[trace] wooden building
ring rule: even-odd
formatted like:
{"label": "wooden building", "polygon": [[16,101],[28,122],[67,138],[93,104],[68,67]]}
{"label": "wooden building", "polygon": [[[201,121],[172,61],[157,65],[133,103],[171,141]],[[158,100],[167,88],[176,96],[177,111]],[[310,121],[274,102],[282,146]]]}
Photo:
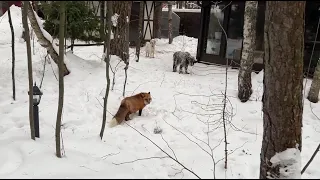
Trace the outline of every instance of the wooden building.
{"label": "wooden building", "polygon": [[[198,1],[198,3],[201,7],[201,18],[197,51],[197,58],[199,62],[211,64],[226,64],[228,58],[229,65],[236,67],[239,66],[241,57],[243,37],[243,27],[244,19],[245,1],[223,1],[219,3],[218,10],[214,10],[215,1]],[[320,11],[320,2],[314,1],[306,1],[305,26],[305,49],[304,63],[305,72],[307,69],[309,64],[318,24]],[[258,6],[256,30],[256,46],[253,70],[259,71],[263,69],[264,36],[264,25],[265,17],[266,1],[258,1]],[[314,69],[320,56],[320,35],[318,35],[315,44],[315,50],[312,57],[310,73],[313,74]]]}

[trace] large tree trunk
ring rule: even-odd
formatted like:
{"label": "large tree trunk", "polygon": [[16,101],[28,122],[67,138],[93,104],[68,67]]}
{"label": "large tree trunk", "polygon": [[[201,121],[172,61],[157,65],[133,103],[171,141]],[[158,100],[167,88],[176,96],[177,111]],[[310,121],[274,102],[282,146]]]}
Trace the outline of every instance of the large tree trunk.
{"label": "large tree trunk", "polygon": [[15,46],[14,29],[12,23],[11,13],[10,8],[8,4],[9,4],[9,1],[7,1],[8,13],[8,17],[11,33],[12,49],[12,86],[13,100],[16,100],[16,96],[15,83]]}
{"label": "large tree trunk", "polygon": [[[101,1],[99,2],[100,4],[100,38],[105,41],[105,37],[106,39],[105,34],[105,1]],[[106,48],[105,43],[104,45],[103,49],[103,53],[105,52]]]}
{"label": "large tree trunk", "polygon": [[105,53],[106,53],[105,59],[106,65],[106,75],[107,85],[105,93],[103,111],[103,118],[102,125],[100,133],[100,136],[101,140],[102,140],[105,128],[106,120],[107,105],[109,92],[110,86],[110,78],[109,74],[110,62],[110,44],[111,28],[112,24],[111,20],[112,12],[112,1],[107,1],[107,31],[108,33],[106,37],[105,43],[106,49]]}
{"label": "large tree trunk", "polygon": [[[296,165],[300,166],[300,153],[302,146],[301,132],[303,107],[302,100],[303,78],[303,60],[304,38],[304,23],[305,1],[267,1],[266,5],[265,30],[265,52],[264,65],[265,63],[264,78],[263,111],[263,125],[264,129],[262,145],[260,157],[260,179],[271,178],[290,178],[281,171],[286,167],[290,177],[294,174],[296,178],[301,178],[300,167],[293,167]],[[274,157],[277,153],[281,153],[289,148],[299,148],[295,150],[296,156],[276,164]]]}
{"label": "large tree trunk", "polygon": [[[39,41],[41,46],[46,48],[51,57],[56,64],[60,63],[59,62],[59,57],[58,53],[54,50],[52,43],[44,36],[36,19],[36,17],[32,8],[31,9],[31,5],[29,5],[28,10],[28,14],[27,14],[32,27]],[[70,73],[66,65],[66,64],[63,63],[63,75],[65,76],[69,74]]]}
{"label": "large tree trunk", "polygon": [[132,1],[114,1],[113,4],[113,13],[116,14],[116,12],[119,16],[117,25],[118,26],[113,28],[114,30],[114,39],[111,40],[111,54],[119,56],[122,60],[128,59],[126,52],[127,52],[126,47],[127,47],[125,41],[126,36],[126,32],[125,27],[126,27],[127,19],[129,22],[130,18]]}
{"label": "large tree trunk", "polygon": [[139,16],[138,32],[139,33],[136,46],[136,55],[137,59],[136,62],[139,62],[140,52],[141,46],[142,36],[143,38],[142,34],[143,34],[142,30],[143,32],[142,27],[143,20],[144,8],[144,1],[140,1]]}
{"label": "large tree trunk", "polygon": [[59,69],[59,92],[58,107],[56,123],[56,129],[55,133],[56,143],[56,153],[57,157],[62,158],[60,141],[61,127],[61,123],[63,106],[64,98],[64,73],[63,69],[64,61],[64,44],[65,20],[65,1],[61,1],[60,4],[59,15],[60,13],[59,33],[59,61],[58,65]]}
{"label": "large tree trunk", "polygon": [[315,71],[313,75],[313,79],[308,95],[307,99],[311,102],[316,103],[319,101],[318,96],[319,96],[320,84],[320,61],[318,61]]}
{"label": "large tree trunk", "polygon": [[243,43],[242,56],[240,64],[240,68],[238,76],[238,97],[242,103],[248,101],[252,93],[252,89],[251,78],[252,67],[254,63],[254,52],[255,48],[256,32],[256,25],[257,9],[258,1],[246,1],[245,7],[244,20],[243,33]]}
{"label": "large tree trunk", "polygon": [[168,1],[168,32],[169,44],[172,44],[173,39],[172,36],[172,2],[170,1]]}
{"label": "large tree trunk", "polygon": [[35,140],[35,131],[34,124],[33,105],[33,82],[32,63],[31,46],[30,41],[29,26],[28,28],[27,11],[28,7],[30,4],[26,1],[24,1],[23,4],[23,13],[22,15],[23,21],[22,21],[25,34],[26,45],[27,49],[28,70],[29,88],[29,118],[31,133],[31,139]]}
{"label": "large tree trunk", "polygon": [[154,18],[154,30],[155,34],[154,37],[157,38],[161,38],[161,27],[162,11],[162,2],[157,2],[155,3]]}

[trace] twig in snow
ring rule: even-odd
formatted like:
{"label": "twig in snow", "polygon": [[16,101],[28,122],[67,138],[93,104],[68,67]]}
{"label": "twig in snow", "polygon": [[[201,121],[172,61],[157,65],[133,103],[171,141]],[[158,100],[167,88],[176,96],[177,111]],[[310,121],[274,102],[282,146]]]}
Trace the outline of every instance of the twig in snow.
{"label": "twig in snow", "polygon": [[88,169],[95,172],[100,172],[93,169],[87,167],[83,165],[81,166],[79,166],[87,169]]}
{"label": "twig in snow", "polygon": [[176,160],[178,160],[175,153],[171,147],[170,147],[168,143],[164,138],[162,134],[160,132],[161,137],[163,140],[163,142],[164,140],[170,150],[172,151],[173,155],[174,155]]}
{"label": "twig in snow", "polygon": [[142,83],[137,86],[132,93],[133,96],[134,93],[141,85],[146,84],[152,82],[158,82],[156,81],[149,81]]}
{"label": "twig in snow", "polygon": [[308,162],[307,163],[304,167],[301,172],[301,176],[302,175],[311,163],[313,160],[315,156],[316,156],[320,149],[320,144],[319,144],[315,151]]}
{"label": "twig in snow", "polygon": [[160,85],[160,87],[161,87],[165,79],[165,73],[163,73],[163,79]]}
{"label": "twig in snow", "polygon": [[184,173],[183,172],[184,168],[183,168],[180,170],[170,167],[173,169],[179,171],[177,172],[173,175],[167,175],[170,177],[174,177],[179,174],[181,173],[182,175],[181,180],[184,176]]}
{"label": "twig in snow", "polygon": [[111,153],[103,156],[100,158],[105,160],[107,157],[113,156],[121,153],[119,152],[117,153]]}
{"label": "twig in snow", "polygon": [[[103,106],[97,97],[95,97],[96,99],[99,103],[102,108]],[[107,110],[107,111],[111,116],[115,116],[114,115]]]}
{"label": "twig in snow", "polygon": [[[247,143],[249,142],[247,140],[244,144],[239,147],[235,148],[233,151],[228,153],[227,155],[231,155],[232,154],[237,150],[241,148]],[[217,164],[221,161],[225,159],[225,157],[220,159],[215,163]]]}
{"label": "twig in snow", "polygon": [[170,124],[165,120],[162,118],[164,122],[173,128],[177,131],[181,133],[183,135],[190,141],[195,144],[202,150],[208,154],[211,158],[212,159],[214,168],[213,173],[214,179],[216,178],[215,175],[215,168],[216,164],[215,159],[213,155],[213,151],[214,149],[210,147],[209,141],[208,143],[206,143],[203,141],[201,142],[203,142],[209,147],[210,151],[210,152],[206,150],[196,142],[192,140],[184,133],[177,128]]}
{"label": "twig in snow", "polygon": [[119,165],[131,163],[143,160],[158,159],[170,158],[167,156],[163,156],[161,157],[155,157],[141,158],[130,161],[119,163],[113,163],[111,164],[118,165]]}
{"label": "twig in snow", "polygon": [[131,128],[141,135],[142,136],[148,140],[153,144],[160,150],[165,154],[171,159],[177,163],[188,171],[194,175],[198,178],[201,179],[197,174],[188,168],[186,167],[181,163],[177,160],[175,159],[171,156],[165,151],[155,143],[149,138],[148,137],[144,135],[133,127],[131,126],[126,122],[123,122],[126,124]]}

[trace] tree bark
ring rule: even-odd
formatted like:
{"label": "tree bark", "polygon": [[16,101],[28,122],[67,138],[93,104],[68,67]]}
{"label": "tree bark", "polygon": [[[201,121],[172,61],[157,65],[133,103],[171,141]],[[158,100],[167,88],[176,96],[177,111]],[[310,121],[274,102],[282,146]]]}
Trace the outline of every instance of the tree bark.
{"label": "tree bark", "polygon": [[118,26],[113,28],[114,30],[114,37],[111,41],[111,54],[119,56],[123,61],[129,57],[125,57],[129,54],[126,55],[127,50],[126,49],[126,45],[125,41],[126,35],[126,30],[127,16],[129,21],[130,19],[132,1],[114,1],[113,4],[113,13],[116,14],[116,12],[119,16],[117,25]]}
{"label": "tree bark", "polygon": [[161,38],[161,27],[162,11],[162,2],[157,1],[155,2],[156,6],[155,4],[154,17],[154,30],[155,34],[154,37],[157,38]]}
{"label": "tree bark", "polygon": [[136,46],[136,55],[137,59],[136,62],[139,62],[140,53],[141,45],[143,31],[142,33],[143,30],[142,27],[143,22],[144,6],[144,1],[140,1],[139,16],[138,32],[139,33]]}
{"label": "tree bark", "polygon": [[[125,51],[125,57],[126,57],[124,62],[126,65],[124,69],[125,71],[125,80],[123,90],[123,97],[125,97],[125,92],[127,80],[127,72],[129,65],[129,21],[126,21],[125,28],[124,27],[125,31],[125,36],[124,41],[125,49],[124,47]],[[131,4],[132,3],[128,4],[128,10],[129,8],[131,12]]]}
{"label": "tree bark", "polygon": [[29,26],[28,28],[27,11],[29,5],[30,5],[27,1],[23,1],[23,12],[22,16],[23,20],[23,24],[25,35],[26,45],[27,51],[28,69],[29,88],[29,118],[31,133],[31,139],[35,140],[35,131],[34,124],[33,105],[33,82],[32,63],[31,46],[30,41]]}
{"label": "tree bark", "polygon": [[246,1],[245,8],[244,18],[243,35],[243,42],[242,57],[240,63],[240,68],[238,76],[238,98],[239,98],[241,102],[247,102],[249,99],[252,93],[251,75],[252,71],[252,67],[254,63],[254,55],[256,36],[256,25],[257,11],[258,1]]}
{"label": "tree bark", "polygon": [[112,12],[112,1],[107,1],[107,25],[106,23],[108,33],[106,37],[105,43],[106,49],[105,53],[106,53],[105,59],[106,65],[106,75],[107,85],[105,93],[103,111],[103,118],[102,125],[100,133],[100,136],[101,140],[102,140],[105,128],[106,120],[107,105],[109,92],[110,88],[110,78],[109,74],[110,62],[110,44],[111,28],[112,24],[111,20]]}
{"label": "tree bark", "polygon": [[320,83],[320,61],[318,61],[313,77],[313,79],[308,95],[307,99],[311,102],[316,103],[319,101],[318,95],[319,97]]}
{"label": "tree bark", "polygon": [[168,32],[169,44],[172,44],[173,39],[172,34],[172,2],[170,1],[168,1]]}
{"label": "tree bark", "polygon": [[[59,56],[58,54],[53,47],[52,43],[44,36],[36,19],[36,17],[32,8],[31,9],[31,5],[29,5],[28,10],[28,16],[31,26],[33,29],[39,41],[41,46],[47,49],[48,52],[55,63],[58,64],[59,62]],[[63,72],[64,76],[68,75],[70,72],[67,67],[66,64],[63,63]]]}
{"label": "tree bark", "polygon": [[61,127],[62,114],[64,99],[64,73],[63,69],[64,61],[64,44],[65,20],[65,1],[61,1],[60,4],[59,15],[60,13],[59,33],[59,61],[58,65],[59,71],[59,92],[58,107],[56,123],[56,129],[55,133],[56,143],[56,154],[58,158],[62,158],[60,141]]}
{"label": "tree bark", "polygon": [[[106,37],[105,32],[105,1],[101,1],[99,2],[100,4],[100,37],[103,41],[104,40],[106,39],[105,35]],[[104,54],[106,50],[106,46],[104,43],[103,52]]]}
{"label": "tree bark", "polygon": [[[264,129],[262,145],[260,157],[260,179],[273,178],[287,178],[279,169],[284,168],[283,165],[272,166],[271,159],[276,153],[282,152],[289,148],[294,148],[298,147],[299,152],[302,148],[302,142],[301,135],[303,107],[302,100],[303,78],[304,23],[305,1],[266,1],[265,33],[265,42],[264,49],[265,56],[264,61],[265,67],[263,85],[264,83],[263,106],[263,125]],[[299,167],[294,173],[301,175]],[[298,159],[290,159],[291,163],[295,163]],[[283,162],[289,167],[288,162]]]}
{"label": "tree bark", "polygon": [[10,8],[8,4],[9,4],[9,1],[7,1],[8,13],[8,19],[10,27],[11,32],[12,48],[12,80],[13,100],[16,100],[16,96],[15,83],[15,46],[14,29],[12,23],[11,13]]}

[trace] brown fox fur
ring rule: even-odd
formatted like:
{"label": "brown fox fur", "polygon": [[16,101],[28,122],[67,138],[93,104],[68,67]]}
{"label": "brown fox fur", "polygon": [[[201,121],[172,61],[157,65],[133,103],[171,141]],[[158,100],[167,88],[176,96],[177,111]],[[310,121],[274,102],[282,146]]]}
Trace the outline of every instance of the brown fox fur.
{"label": "brown fox fur", "polygon": [[113,127],[117,125],[122,123],[124,119],[125,120],[127,121],[131,119],[130,118],[129,115],[138,111],[139,111],[139,115],[140,117],[142,113],[142,109],[147,105],[150,104],[152,100],[150,92],[146,93],[142,92],[133,96],[127,97],[122,100],[119,108],[117,112],[109,124],[109,127]]}

